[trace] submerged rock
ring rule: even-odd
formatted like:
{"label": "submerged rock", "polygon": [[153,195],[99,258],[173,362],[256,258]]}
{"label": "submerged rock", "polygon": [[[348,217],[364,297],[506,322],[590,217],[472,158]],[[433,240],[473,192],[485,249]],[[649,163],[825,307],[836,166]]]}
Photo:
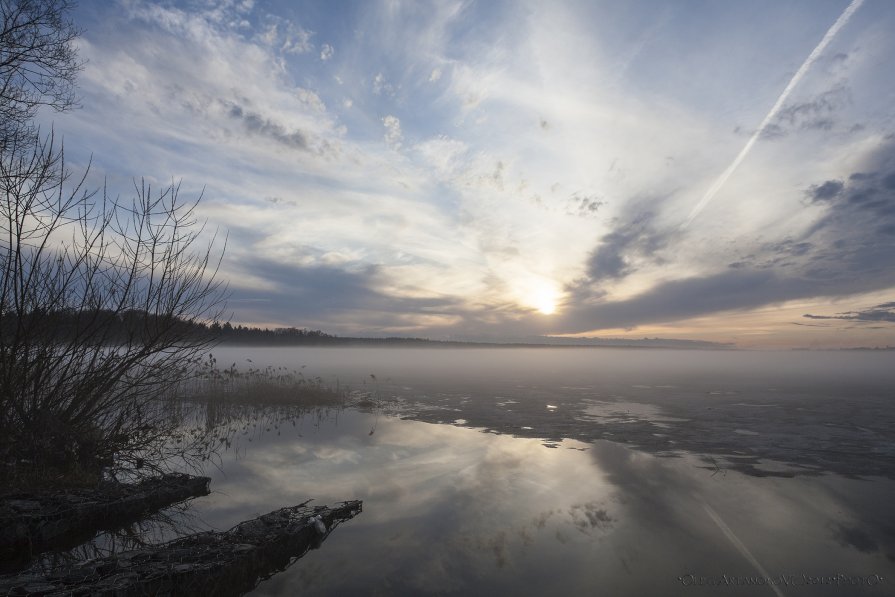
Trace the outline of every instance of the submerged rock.
{"label": "submerged rock", "polygon": [[[239,524],[226,532],[205,532],[191,535],[160,545],[84,562],[47,574],[25,574],[0,576],[0,595],[38,595],[57,596],[68,595],[117,596],[168,594],[223,596],[244,594],[254,588],[260,580],[284,569],[311,549],[317,547],[339,524],[352,518],[362,511],[362,501],[347,501],[334,507],[299,505],[280,509]],[[319,533],[320,524],[326,531]]]}
{"label": "submerged rock", "polygon": [[0,502],[0,569],[9,570],[26,566],[33,556],[44,551],[75,546],[92,537],[97,531],[110,529],[137,521],[158,510],[194,497],[208,495],[210,479],[182,474],[169,474],[132,484],[108,483],[95,489],[71,490],[49,493],[6,496]]}

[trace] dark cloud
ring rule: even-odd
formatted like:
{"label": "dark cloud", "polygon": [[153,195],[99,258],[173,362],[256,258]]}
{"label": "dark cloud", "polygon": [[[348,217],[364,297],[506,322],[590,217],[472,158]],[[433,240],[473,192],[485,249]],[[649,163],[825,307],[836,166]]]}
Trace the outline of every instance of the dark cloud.
{"label": "dark cloud", "polygon": [[632,328],[642,324],[667,322],[730,310],[745,310],[801,298],[852,294],[895,285],[895,272],[890,271],[885,278],[864,278],[856,274],[851,276],[840,273],[836,278],[781,275],[773,270],[755,270],[739,269],[706,276],[665,282],[631,299],[601,303],[589,306],[571,307],[558,321],[554,333],[566,333],[597,329]]}
{"label": "dark cloud", "polygon": [[[809,186],[805,193],[809,204],[823,210],[817,222],[801,236],[758,245],[746,256],[730,263],[726,270],[702,276],[664,282],[641,294],[622,301],[606,301],[600,295],[600,281],[622,278],[636,270],[637,263],[644,260],[659,261],[661,252],[668,249],[673,234],[657,227],[653,213],[645,210],[616,222],[615,229],[604,237],[586,262],[587,276],[569,289],[572,300],[551,331],[556,333],[617,328],[632,328],[642,324],[667,322],[731,310],[746,310],[803,298],[847,296],[895,287],[895,188],[895,143],[882,146],[867,159],[860,170],[842,179],[831,179]],[[841,314],[829,318],[859,321],[890,322],[895,316],[889,303],[866,310]]]}
{"label": "dark cloud", "polygon": [[285,205],[294,207],[298,205],[297,201],[284,199],[282,197],[273,196],[269,197],[265,197],[265,201],[275,205]]}
{"label": "dark cloud", "polygon": [[504,190],[504,175],[505,165],[501,160],[496,163],[495,169],[491,176],[494,184],[499,190]]}
{"label": "dark cloud", "polygon": [[298,130],[291,131],[282,125],[272,121],[255,112],[249,110],[234,102],[225,104],[228,109],[228,116],[232,119],[238,121],[250,133],[262,137],[268,138],[290,148],[304,150],[309,149],[309,139],[306,133]]}
{"label": "dark cloud", "polygon": [[344,329],[360,313],[364,322],[371,329],[410,324],[414,315],[433,315],[456,312],[460,307],[457,300],[449,298],[412,298],[392,296],[382,291],[382,272],[375,266],[368,266],[354,271],[330,265],[302,265],[274,261],[257,256],[240,260],[238,267],[269,283],[272,288],[255,290],[240,287],[238,278],[232,282],[231,308],[235,309],[235,319],[242,321],[268,321],[272,319],[291,325],[329,325],[332,330]]}
{"label": "dark cloud", "polygon": [[888,302],[860,311],[851,311],[839,313],[835,315],[829,316],[806,314],[803,317],[816,320],[840,320],[870,322],[890,322],[895,323],[895,302]]}
{"label": "dark cloud", "polygon": [[842,52],[838,52],[827,59],[829,65],[834,67],[838,67],[847,63],[849,59],[849,54]]}
{"label": "dark cloud", "polygon": [[576,215],[582,217],[587,217],[596,215],[598,211],[605,203],[598,195],[586,195],[578,193],[573,193],[569,199],[567,211],[570,215]]}
{"label": "dark cloud", "polygon": [[[476,337],[482,340],[495,340],[511,336],[537,336],[547,331],[547,320],[540,318],[520,319],[517,303],[471,305],[453,296],[425,297],[408,297],[389,291],[390,281],[382,267],[374,266],[303,265],[286,261],[280,262],[264,256],[231,257],[228,269],[245,272],[265,282],[256,288],[246,288],[237,275],[230,276],[232,290],[228,307],[232,311],[234,322],[267,322],[283,325],[318,328],[341,335],[364,334],[388,335],[393,334],[445,338]],[[302,254],[317,262],[322,255],[312,247],[302,247]]]}
{"label": "dark cloud", "polygon": [[818,95],[810,101],[786,104],[778,113],[773,121],[762,132],[762,137],[768,139],[779,138],[797,131],[808,130],[830,130],[835,126],[836,122],[833,115],[851,102],[851,96],[849,88],[845,84],[841,83]]}
{"label": "dark cloud", "polygon": [[605,302],[587,307],[572,308],[563,317],[558,332],[582,331],[591,329],[628,328],[647,323],[655,323],[682,319],[725,310],[746,308],[793,297],[795,285],[777,278],[772,271],[740,270],[728,270],[719,274],[666,282],[628,300]]}
{"label": "dark cloud", "polygon": [[613,230],[602,237],[600,243],[589,257],[587,264],[587,274],[591,281],[597,282],[601,280],[622,278],[636,271],[638,262],[662,262],[659,252],[667,246],[676,232],[672,229],[660,228],[656,221],[656,212],[644,207],[643,202],[637,202],[629,212],[614,222]]}
{"label": "dark cloud", "polygon": [[882,180],[882,184],[885,189],[890,190],[895,190],[895,170],[886,176]]}
{"label": "dark cloud", "polygon": [[819,185],[815,185],[809,188],[807,192],[812,201],[828,201],[833,199],[841,193],[844,187],[844,182],[837,180],[829,180]]}
{"label": "dark cloud", "polygon": [[846,181],[832,180],[807,188],[806,194],[810,202],[827,207],[827,212],[810,231],[808,236],[819,236],[830,242],[839,242],[840,249],[853,250],[880,240],[891,247],[891,239],[887,229],[895,224],[895,144],[890,143],[880,148],[869,162],[871,167],[851,174]]}
{"label": "dark cloud", "polygon": [[790,268],[797,267],[805,261],[802,257],[807,255],[817,248],[812,242],[787,238],[782,240],[762,244],[753,252],[739,261],[727,265],[733,269],[774,269],[778,271],[784,268]]}

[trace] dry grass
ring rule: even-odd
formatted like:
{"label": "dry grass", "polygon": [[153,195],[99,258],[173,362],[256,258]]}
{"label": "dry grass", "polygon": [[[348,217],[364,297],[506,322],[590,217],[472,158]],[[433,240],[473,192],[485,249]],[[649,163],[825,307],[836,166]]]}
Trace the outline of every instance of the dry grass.
{"label": "dry grass", "polygon": [[207,359],[195,362],[195,375],[177,388],[177,397],[185,400],[202,402],[213,401],[225,403],[264,406],[293,406],[312,407],[345,405],[347,393],[326,386],[320,377],[307,377],[299,371],[280,367],[238,369],[235,363],[225,369],[218,368],[216,359],[210,354]]}

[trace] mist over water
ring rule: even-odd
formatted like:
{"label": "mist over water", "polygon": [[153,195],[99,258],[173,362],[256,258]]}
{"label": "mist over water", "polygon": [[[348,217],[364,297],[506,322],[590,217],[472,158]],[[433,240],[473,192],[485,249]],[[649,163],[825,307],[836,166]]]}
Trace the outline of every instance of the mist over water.
{"label": "mist over water", "polygon": [[364,514],[337,529],[323,547],[257,587],[258,595],[425,594],[579,594],[600,590],[613,594],[754,595],[757,588],[736,583],[762,581],[762,592],[791,595],[889,594],[895,573],[895,448],[892,433],[893,358],[890,352],[778,352],[509,348],[505,349],[275,348],[218,347],[213,353],[223,367],[285,367],[370,397],[373,401],[317,418],[252,432],[224,454],[213,478],[214,495],[193,505],[196,516],[218,529],[281,505],[315,498],[319,503],[364,499]]}
{"label": "mist over water", "polygon": [[[895,570],[895,441],[892,431],[895,376],[891,351],[776,352],[578,348],[270,348],[221,346],[212,351],[218,367],[259,370],[284,368],[345,391],[345,403],[300,408],[241,401],[193,413],[217,442],[205,473],[212,477],[211,495],[190,501],[186,511],[168,510],[139,533],[121,532],[91,542],[107,551],[160,542],[201,529],[225,530],[260,514],[313,499],[312,505],[363,499],[363,513],[335,529],[321,546],[259,584],[251,594],[281,597],[296,595],[644,595],[891,595]],[[88,558],[98,549],[84,546]]]}
{"label": "mist over water", "polygon": [[305,366],[305,373],[352,384],[374,375],[381,381],[390,379],[397,383],[432,383],[481,384],[487,386],[533,384],[556,387],[578,383],[631,384],[692,384],[697,387],[721,384],[753,387],[780,384],[802,387],[839,387],[883,388],[895,385],[895,351],[726,351],[651,349],[575,348],[360,348],[276,347],[266,348],[222,346],[213,351],[220,364],[235,363],[239,367],[261,364],[294,368]]}
{"label": "mist over water", "polygon": [[434,423],[451,423],[555,443],[569,438],[588,442],[606,439],[658,455],[674,455],[682,452],[726,460],[728,466],[750,474],[766,474],[764,460],[798,467],[803,474],[827,473],[895,476],[890,429],[886,423],[892,421],[893,353],[886,351],[782,352],[652,350],[569,348],[480,348],[442,349],[316,348],[254,349],[249,357],[241,348],[221,347],[219,363],[297,367],[306,375],[317,375],[330,385],[370,392],[404,417]]}

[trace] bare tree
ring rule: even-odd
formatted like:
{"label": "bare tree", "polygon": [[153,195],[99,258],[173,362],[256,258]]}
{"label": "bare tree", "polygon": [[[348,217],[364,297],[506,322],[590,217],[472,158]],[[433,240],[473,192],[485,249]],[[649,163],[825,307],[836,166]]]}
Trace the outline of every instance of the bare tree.
{"label": "bare tree", "polygon": [[25,136],[33,139],[37,136],[32,122],[37,110],[44,105],[59,111],[68,110],[76,105],[75,78],[83,64],[79,61],[74,42],[80,33],[67,16],[74,4],[66,0],[0,0],[0,149],[6,150],[12,138]]}
{"label": "bare tree", "polygon": [[184,202],[175,183],[156,189],[142,181],[134,185],[134,194],[127,202],[84,186],[87,174],[73,178],[52,132],[42,138],[32,120],[41,106],[63,111],[75,106],[75,76],[81,68],[74,42],[80,33],[67,16],[74,4],[67,0],[0,0],[0,485],[22,473],[46,476],[48,472],[97,471],[108,463],[120,468],[156,469],[165,463],[164,446],[171,446],[177,422],[164,412],[166,391],[192,372],[191,366],[212,342],[205,325],[219,321],[226,291],[216,276],[220,258],[214,251],[214,236],[203,245],[203,227],[194,215],[199,198]]}
{"label": "bare tree", "polygon": [[12,148],[0,163],[0,428],[7,463],[28,461],[30,468],[64,470],[74,466],[86,469],[115,460],[117,466],[158,464],[162,454],[156,451],[170,432],[160,402],[168,389],[189,374],[189,363],[207,350],[211,340],[204,325],[220,320],[225,290],[216,275],[220,259],[213,252],[214,238],[200,247],[203,228],[194,216],[198,200],[182,201],[177,183],[156,190],[144,182],[135,183],[133,197],[125,203],[102,192],[84,190],[84,177],[74,179],[64,164],[64,152],[55,148],[52,135],[25,153]]}

